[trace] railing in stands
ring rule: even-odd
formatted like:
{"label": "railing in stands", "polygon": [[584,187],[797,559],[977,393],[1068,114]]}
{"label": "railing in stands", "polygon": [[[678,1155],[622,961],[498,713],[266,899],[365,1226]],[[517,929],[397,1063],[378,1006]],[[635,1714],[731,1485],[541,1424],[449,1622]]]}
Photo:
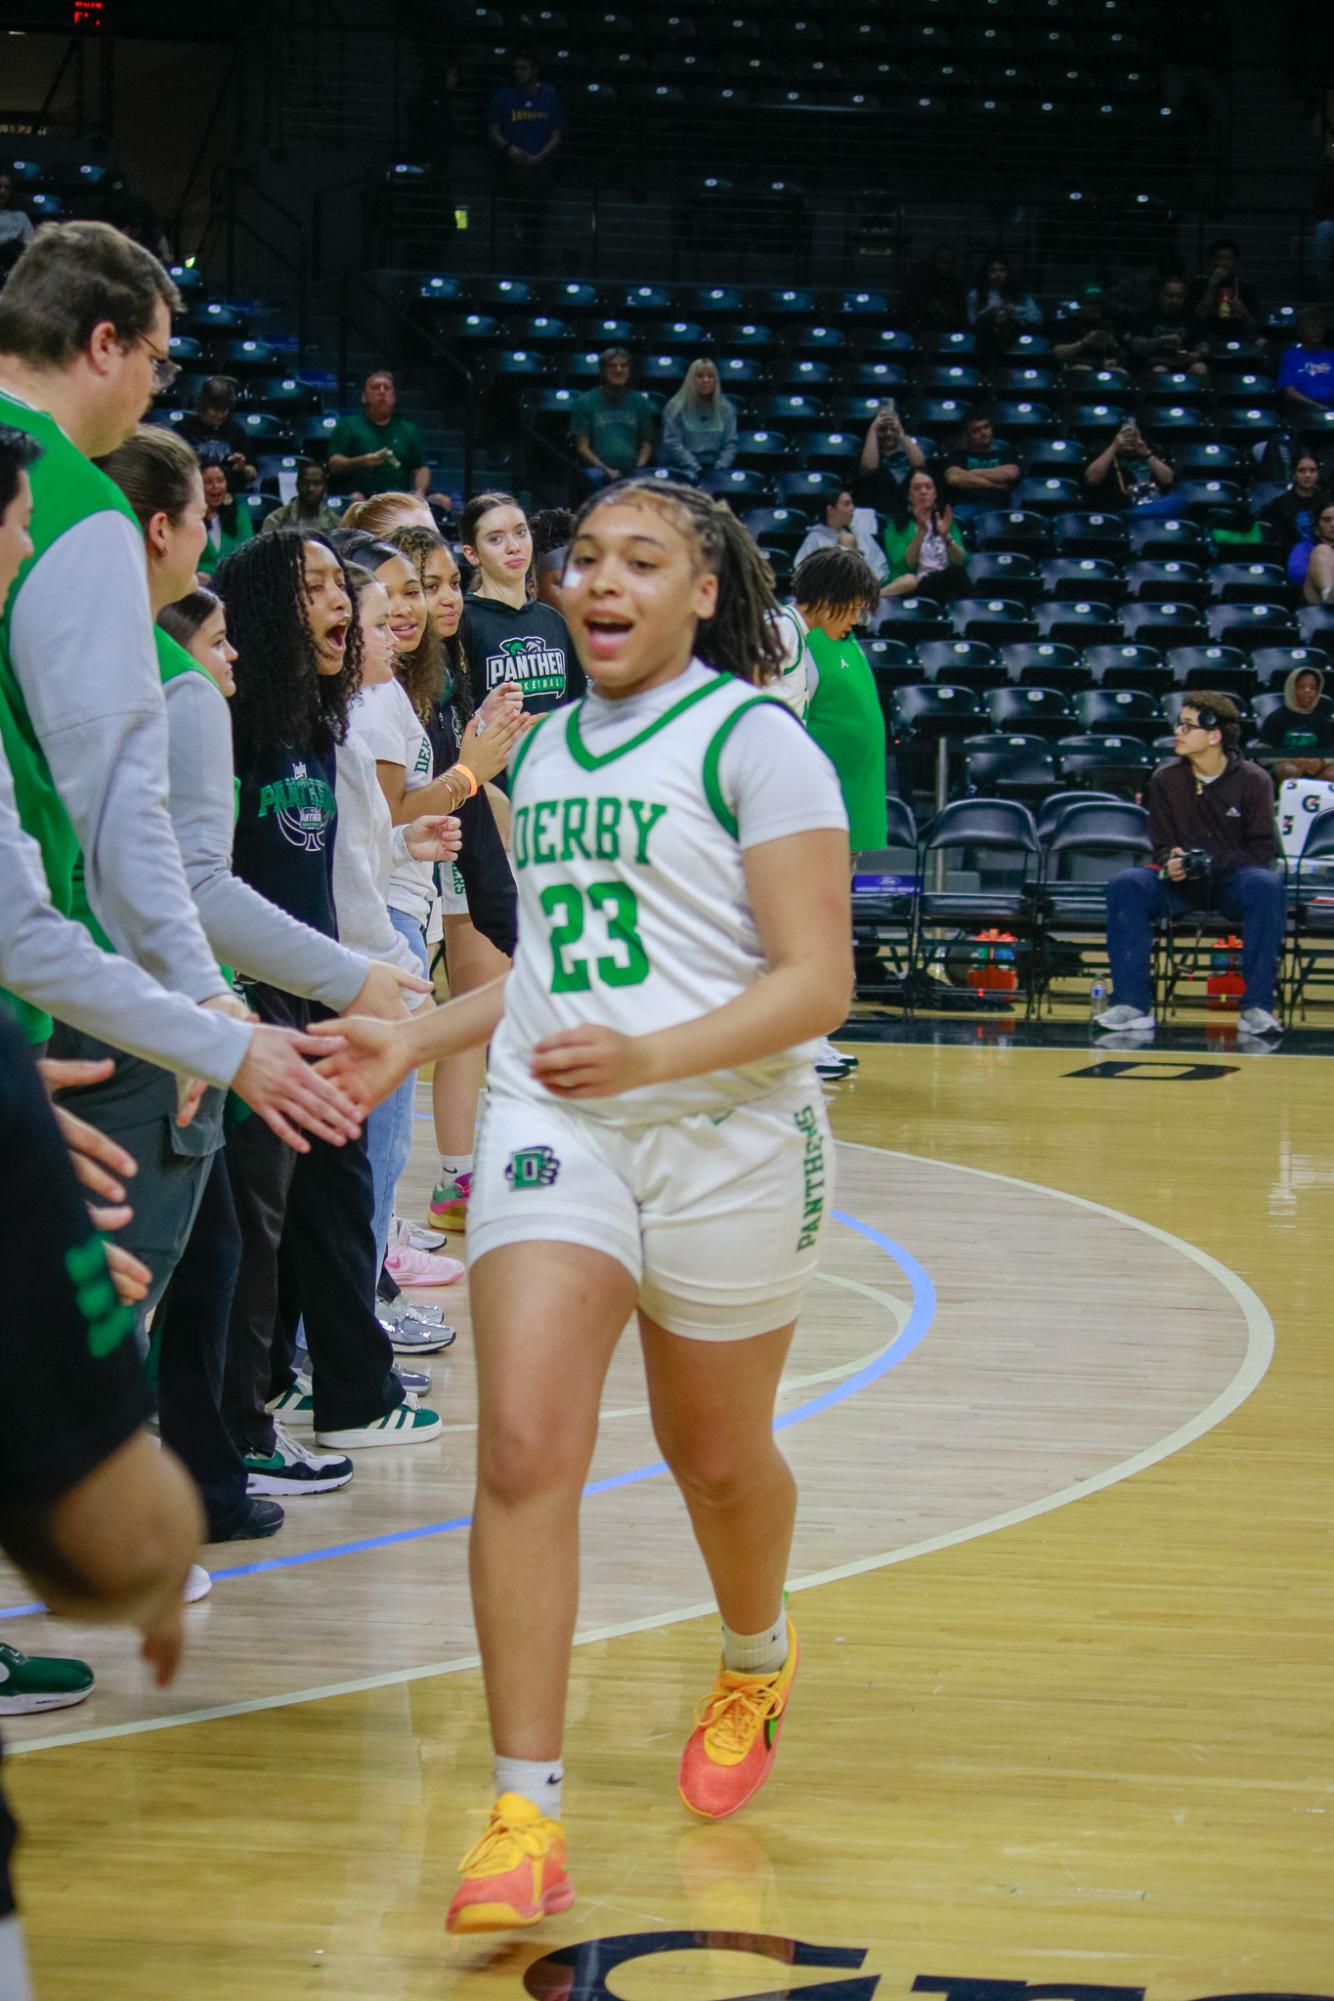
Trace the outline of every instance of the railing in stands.
{"label": "railing in stands", "polygon": [[[308,232],[299,217],[242,171],[225,163],[216,168],[212,178],[209,214],[195,258],[201,266],[210,266],[215,252],[221,247],[227,292],[236,288],[238,238],[243,238],[267,254],[294,283],[298,368],[305,366],[308,338],[310,266]],[[284,247],[240,212],[239,201],[242,196],[252,199],[266,216],[277,217],[291,233],[290,247]]]}
{"label": "railing in stands", "polygon": [[94,73],[96,116],[89,118],[89,36],[76,34],[68,40],[40,105],[0,106],[0,128],[9,134],[26,133],[33,136],[59,132],[82,138],[89,130],[110,131],[110,59],[106,47],[97,41]]}
{"label": "railing in stands", "polygon": [[[344,274],[339,289],[339,397],[343,408],[355,407],[356,396],[349,365],[350,336],[355,332],[379,353],[393,356],[400,373],[416,373],[420,366],[417,350],[425,349],[431,363],[432,392],[436,408],[447,408],[449,386],[462,390],[463,480],[464,492],[472,492],[476,437],[477,399],[474,372],[451,350],[389,298],[363,272],[348,269]],[[370,305],[377,323],[368,325],[355,308],[354,299]]]}

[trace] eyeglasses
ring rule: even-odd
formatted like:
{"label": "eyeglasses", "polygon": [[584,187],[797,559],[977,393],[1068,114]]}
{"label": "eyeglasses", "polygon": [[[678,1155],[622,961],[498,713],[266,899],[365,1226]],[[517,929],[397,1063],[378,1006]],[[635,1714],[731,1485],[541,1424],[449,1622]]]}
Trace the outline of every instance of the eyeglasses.
{"label": "eyeglasses", "polygon": [[182,372],[181,365],[168,357],[159,353],[149,345],[147,337],[140,335],[137,342],[144,347],[151,359],[153,388],[155,393],[163,392],[174,383]]}
{"label": "eyeglasses", "polygon": [[1205,727],[1199,723],[1188,723],[1184,721],[1178,721],[1174,728],[1174,735],[1188,734]]}

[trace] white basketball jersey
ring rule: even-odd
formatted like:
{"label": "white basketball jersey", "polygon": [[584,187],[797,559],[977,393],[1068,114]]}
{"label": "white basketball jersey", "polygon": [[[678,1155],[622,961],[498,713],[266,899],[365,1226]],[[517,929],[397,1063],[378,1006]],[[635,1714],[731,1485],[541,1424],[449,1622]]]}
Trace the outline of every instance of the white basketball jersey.
{"label": "white basketball jersey", "polygon": [[[732,729],[754,705],[780,706],[752,687],[693,662],[678,684],[684,692],[616,748],[594,752],[581,734],[584,702],[552,712],[531,735],[512,776],[512,856],[519,896],[519,944],[489,1065],[493,1088],[523,1096],[548,1097],[530,1075],[530,1052],[538,1042],[564,1028],[595,1022],[632,1036],[670,1027],[714,1011],[749,987],[767,967],[747,892],[737,822],[719,786],[719,762]],[[715,1113],[809,1079],[810,1043],[746,1067],[637,1090],[617,1098],[578,1100],[577,1111],[618,1124],[636,1125],[697,1112]],[[813,759],[811,825],[830,825],[824,797],[823,760],[803,732],[792,728],[803,758]]]}

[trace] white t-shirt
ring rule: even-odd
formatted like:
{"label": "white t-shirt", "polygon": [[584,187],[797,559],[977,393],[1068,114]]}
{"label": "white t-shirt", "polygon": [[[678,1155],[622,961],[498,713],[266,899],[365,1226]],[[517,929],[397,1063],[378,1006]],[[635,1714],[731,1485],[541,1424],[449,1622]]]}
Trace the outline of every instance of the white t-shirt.
{"label": "white t-shirt", "polygon": [[[519,945],[489,1066],[492,1086],[506,1095],[547,1097],[530,1075],[530,1051],[540,1039],[566,1027],[598,1022],[633,1036],[710,1014],[752,984],[767,968],[745,881],[744,850],[795,833],[848,826],[837,775],[823,753],[776,699],[693,661],[680,677],[642,695],[614,702],[594,694],[541,720],[513,772],[511,852],[519,889]],[[620,1125],[641,1125],[701,1112],[712,1115],[808,1078],[811,1045],[793,1048],[745,1067],[577,1103],[579,1115]]]}
{"label": "white t-shirt", "polygon": [[[429,784],[434,776],[431,742],[403,686],[396,680],[376,687],[363,689],[350,714],[350,727],[375,761],[401,765],[405,773],[405,789],[408,794]],[[396,856],[389,880],[387,903],[426,927],[435,898],[434,864]]]}

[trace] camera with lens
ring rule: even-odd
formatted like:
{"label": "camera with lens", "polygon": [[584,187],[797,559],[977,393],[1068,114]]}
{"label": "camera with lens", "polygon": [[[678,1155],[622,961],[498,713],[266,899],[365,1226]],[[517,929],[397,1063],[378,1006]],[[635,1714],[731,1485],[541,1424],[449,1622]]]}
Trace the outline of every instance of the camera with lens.
{"label": "camera with lens", "polygon": [[1179,858],[1184,880],[1196,883],[1207,883],[1212,877],[1212,859],[1207,850],[1197,848],[1185,851]]}

